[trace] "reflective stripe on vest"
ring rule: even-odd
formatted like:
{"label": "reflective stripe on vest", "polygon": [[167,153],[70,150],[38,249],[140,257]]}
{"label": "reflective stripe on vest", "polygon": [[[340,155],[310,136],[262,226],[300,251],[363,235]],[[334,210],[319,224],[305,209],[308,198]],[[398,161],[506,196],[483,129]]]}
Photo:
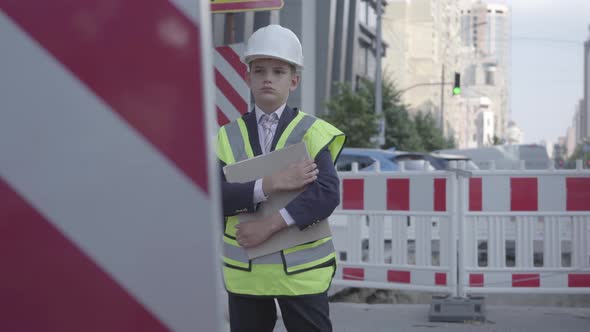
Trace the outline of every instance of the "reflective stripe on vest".
{"label": "reflective stripe on vest", "polygon": [[[225,131],[227,135],[229,146],[232,152],[234,158],[234,162],[238,162],[252,157],[254,156],[249,141],[246,127],[244,122],[241,118],[236,121],[232,122],[225,126]],[[248,143],[247,145],[244,138],[248,139]]]}
{"label": "reflective stripe on vest", "polygon": [[[306,244],[284,250],[283,253],[285,260],[285,267],[287,272],[290,273],[309,268],[311,262],[320,264],[334,257],[329,256],[334,253],[334,246],[330,236],[328,237],[309,244]],[[323,261],[318,261],[324,258],[326,259]]]}
{"label": "reflective stripe on vest", "polygon": [[284,134],[288,132],[288,135],[282,135],[277,144],[276,149],[278,149],[301,142],[307,132],[312,126],[316,122],[317,118],[308,115],[300,112],[290,124],[286,127]]}
{"label": "reflective stripe on vest", "polygon": [[[224,257],[234,262],[227,261],[225,262],[231,265],[235,265],[235,263],[239,263],[238,266],[249,269],[250,260],[246,252],[243,248],[236,245],[233,245],[227,242],[233,241],[226,238],[223,248]],[[255,264],[283,264],[282,258],[279,252],[257,258],[251,261]]]}

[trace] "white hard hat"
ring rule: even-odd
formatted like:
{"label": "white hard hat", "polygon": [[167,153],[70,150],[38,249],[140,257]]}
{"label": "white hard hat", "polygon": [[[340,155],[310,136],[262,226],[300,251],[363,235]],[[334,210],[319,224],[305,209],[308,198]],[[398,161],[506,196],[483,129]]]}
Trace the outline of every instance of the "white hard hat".
{"label": "white hard hat", "polygon": [[275,58],[285,61],[294,65],[299,69],[303,69],[303,56],[301,43],[295,34],[290,30],[279,25],[269,25],[255,31],[248,40],[246,50],[243,55],[242,60],[247,65],[254,60],[260,58]]}

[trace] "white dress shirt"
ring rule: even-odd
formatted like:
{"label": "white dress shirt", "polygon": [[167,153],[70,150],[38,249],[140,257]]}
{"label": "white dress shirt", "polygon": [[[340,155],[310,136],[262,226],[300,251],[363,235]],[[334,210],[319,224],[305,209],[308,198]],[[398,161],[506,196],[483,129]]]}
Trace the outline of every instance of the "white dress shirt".
{"label": "white dress shirt", "polygon": [[[253,199],[254,204],[266,201],[267,197],[263,191],[262,186],[262,179],[258,179],[255,183]],[[260,119],[265,113],[257,106],[255,106],[255,112],[259,135],[258,136],[261,149],[265,146],[264,135],[259,134],[264,132],[264,128],[260,123]],[[285,208],[279,210],[279,212],[285,221],[288,226],[293,225],[295,222]],[[277,113],[277,117],[279,120],[287,104],[283,104],[273,113]],[[278,125],[278,122],[271,126],[272,135],[268,138],[272,141]],[[264,151],[261,152],[264,154]]]}

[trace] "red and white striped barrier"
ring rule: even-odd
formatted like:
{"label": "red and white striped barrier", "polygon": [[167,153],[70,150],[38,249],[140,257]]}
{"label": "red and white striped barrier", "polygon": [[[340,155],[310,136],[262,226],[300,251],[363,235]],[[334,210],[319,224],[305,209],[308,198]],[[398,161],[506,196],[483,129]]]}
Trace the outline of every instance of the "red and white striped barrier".
{"label": "red and white striped barrier", "polygon": [[[460,291],[481,293],[488,292],[518,292],[525,288],[534,293],[569,293],[590,292],[590,244],[590,174],[586,171],[522,171],[517,172],[487,171],[475,172],[471,179],[460,179],[460,186],[465,188],[467,200],[462,216],[464,233],[461,243],[463,262],[460,266],[464,272]],[[571,250],[565,252],[563,242],[570,243]],[[507,246],[509,241],[514,243],[512,249]],[[481,245],[486,249],[482,253]],[[568,261],[563,261],[566,254]]]}
{"label": "red and white striped barrier", "polygon": [[[451,215],[454,210],[453,193],[456,181],[455,174],[447,172],[387,172],[369,173],[349,172],[341,174],[341,203],[331,218],[335,247],[341,259],[335,277],[335,284],[362,287],[416,289],[427,291],[451,292],[456,285],[456,274],[451,267],[457,265],[449,253],[455,251],[449,238],[452,230]],[[437,244],[437,256],[433,255],[433,241]]]}
{"label": "red and white striped barrier", "polygon": [[393,287],[401,289],[410,289],[420,287],[421,290],[441,291],[441,287],[446,287],[449,274],[445,269],[407,267],[403,268],[383,265],[372,265],[368,266],[361,264],[348,264],[337,271],[335,278],[350,281],[348,284],[353,285],[357,282],[362,285],[367,284],[372,284],[366,287],[374,287],[378,288],[385,284],[389,284]]}
{"label": "red and white striped barrier", "polygon": [[208,3],[185,0],[109,1],[56,1],[0,0],[0,39],[3,45],[0,60],[0,221],[0,331],[217,331],[222,321],[218,300],[218,263],[215,255],[218,228],[211,220],[219,220],[216,174],[214,157],[209,148],[208,138],[213,136],[214,120],[210,88],[204,82],[211,82],[211,55],[203,50],[212,49]]}
{"label": "red and white striped barrier", "polygon": [[468,193],[469,197],[468,211],[473,212],[477,211],[488,212],[547,211],[553,212],[570,211],[590,211],[590,177],[581,177],[574,174],[567,176],[550,174],[538,176],[512,176],[506,175],[473,177],[469,179]]}
{"label": "red and white striped barrier", "polygon": [[[455,294],[497,292],[570,293],[590,293],[590,172],[581,170],[569,171],[558,170],[536,171],[521,170],[517,171],[431,172],[343,172],[339,174],[341,181],[341,204],[335,212],[331,222],[336,250],[341,258],[335,280],[336,284],[360,287],[393,288],[450,292]],[[459,268],[459,285],[453,285],[456,275],[452,266]],[[458,252],[460,259],[456,262],[453,254]],[[442,283],[443,274],[449,283]],[[460,243],[459,248],[453,247],[453,243]]]}
{"label": "red and white striped barrier", "polygon": [[216,88],[215,95],[215,100],[217,115],[217,122],[220,127],[238,118],[243,114],[249,111],[250,91],[246,83],[247,66],[240,60],[240,56],[243,52],[245,45],[244,43],[216,47],[214,53],[214,71]]}
{"label": "red and white striped barrier", "polygon": [[338,209],[343,210],[393,211],[432,212],[447,212],[447,198],[449,194],[445,175],[425,174],[412,176],[388,173],[376,173],[372,175],[356,173],[341,173],[341,203]]}
{"label": "red and white striped barrier", "polygon": [[473,293],[477,293],[481,291],[488,293],[499,292],[519,292],[519,288],[524,293],[533,293],[537,290],[546,293],[552,292],[557,293],[576,293],[580,292],[580,288],[590,288],[590,272],[571,272],[555,270],[541,272],[532,270],[530,271],[521,271],[517,272],[497,271],[473,272],[467,274],[464,281],[467,286],[467,291]]}

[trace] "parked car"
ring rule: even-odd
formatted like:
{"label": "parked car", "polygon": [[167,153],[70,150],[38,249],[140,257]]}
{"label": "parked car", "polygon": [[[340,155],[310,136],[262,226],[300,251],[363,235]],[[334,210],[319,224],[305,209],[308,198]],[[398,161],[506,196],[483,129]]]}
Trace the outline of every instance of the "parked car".
{"label": "parked car", "polygon": [[399,170],[399,165],[392,159],[396,156],[392,152],[380,149],[360,148],[344,148],[340,155],[339,159],[337,162],[336,167],[337,171],[351,171],[353,162],[357,162],[359,171],[371,171],[375,169],[375,161],[380,161],[380,169],[383,171],[395,171]]}
{"label": "parked car", "polygon": [[478,170],[479,168],[470,158],[465,156],[459,155],[448,154],[436,153],[431,153],[433,154],[428,154],[424,157],[438,170],[444,170],[448,169],[450,161],[465,161],[466,165],[466,170],[470,171],[473,170]]}
{"label": "parked car", "polygon": [[408,171],[428,171],[437,169],[426,157],[427,154],[423,153],[411,152],[400,151],[391,152],[395,155],[393,160],[399,165],[402,161],[404,164],[404,169]]}

